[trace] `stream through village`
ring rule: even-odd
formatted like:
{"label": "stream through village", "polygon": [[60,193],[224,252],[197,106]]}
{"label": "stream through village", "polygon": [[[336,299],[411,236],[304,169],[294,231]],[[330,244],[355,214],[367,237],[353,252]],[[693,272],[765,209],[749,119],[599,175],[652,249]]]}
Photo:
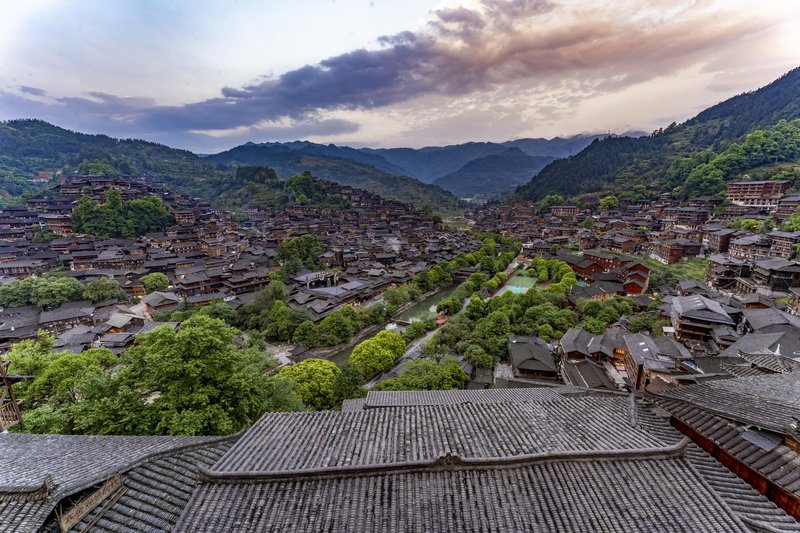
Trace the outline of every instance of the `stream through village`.
{"label": "stream through village", "polygon": [[[417,302],[412,306],[393,318],[402,322],[408,322],[425,319],[436,315],[436,306],[443,300],[450,297],[456,290],[457,285],[453,285],[440,291]],[[330,355],[328,359],[340,366],[347,361],[355,346],[350,346],[334,353]],[[391,322],[384,327],[384,329],[391,330],[402,330],[402,326],[395,322]],[[377,330],[371,335],[361,340],[362,342],[378,334],[382,330]]]}

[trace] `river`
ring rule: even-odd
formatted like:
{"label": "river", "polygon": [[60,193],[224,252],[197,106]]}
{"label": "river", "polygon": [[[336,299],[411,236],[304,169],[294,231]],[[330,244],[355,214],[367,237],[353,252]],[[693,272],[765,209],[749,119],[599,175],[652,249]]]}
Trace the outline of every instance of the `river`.
{"label": "river", "polygon": [[[439,302],[450,297],[455,292],[457,285],[453,285],[423,299],[419,301],[395,317],[395,320],[410,322],[416,320],[421,320],[427,318],[434,317],[436,313],[436,308]],[[350,346],[332,354],[327,358],[340,366],[347,361],[355,346]],[[393,321],[384,327],[384,329],[391,330],[402,330],[402,327]],[[362,339],[362,342],[376,335],[382,330],[377,330],[371,335]]]}

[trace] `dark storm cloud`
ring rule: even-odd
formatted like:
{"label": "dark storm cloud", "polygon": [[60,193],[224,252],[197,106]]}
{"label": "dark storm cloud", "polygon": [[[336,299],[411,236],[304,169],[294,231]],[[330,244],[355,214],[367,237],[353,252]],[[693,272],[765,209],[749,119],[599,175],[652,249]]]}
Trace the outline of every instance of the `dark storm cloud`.
{"label": "dark storm cloud", "polygon": [[40,88],[27,86],[19,86],[20,93],[21,92],[35,96],[44,96],[47,94],[45,90]]}

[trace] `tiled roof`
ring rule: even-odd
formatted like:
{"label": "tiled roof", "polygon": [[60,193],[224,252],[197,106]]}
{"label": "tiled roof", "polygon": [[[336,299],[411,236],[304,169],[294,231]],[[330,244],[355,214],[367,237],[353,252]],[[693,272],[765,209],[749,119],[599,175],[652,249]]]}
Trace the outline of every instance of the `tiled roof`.
{"label": "tiled roof", "polygon": [[201,472],[202,480],[174,531],[471,531],[475,530],[522,531],[800,531],[800,525],[672,428],[647,405],[621,394],[593,394],[584,390],[564,387],[543,389],[414,393],[370,393],[362,405],[354,403],[352,412],[266,414],[213,468]]}
{"label": "tiled roof", "polygon": [[684,401],[701,408],[710,413],[765,429],[784,433],[796,431],[791,429],[800,418],[800,373],[793,373],[767,375],[715,381],[694,385],[667,389],[662,391],[654,392],[660,397]]}
{"label": "tiled roof", "polygon": [[210,467],[232,446],[232,440],[228,439],[215,443],[193,447],[184,452],[169,455],[134,468],[123,475],[123,485],[126,490],[113,505],[107,508],[104,502],[85,516],[79,524],[72,528],[70,532],[153,532],[170,533],[198,483],[198,467]]}
{"label": "tiled roof", "polygon": [[3,532],[38,530],[54,507],[63,498],[106,480],[114,474],[131,468],[162,453],[167,453],[189,446],[212,442],[216,439],[205,437],[136,437],[6,434],[0,436],[0,455],[3,459],[3,466],[0,470],[0,525]]}

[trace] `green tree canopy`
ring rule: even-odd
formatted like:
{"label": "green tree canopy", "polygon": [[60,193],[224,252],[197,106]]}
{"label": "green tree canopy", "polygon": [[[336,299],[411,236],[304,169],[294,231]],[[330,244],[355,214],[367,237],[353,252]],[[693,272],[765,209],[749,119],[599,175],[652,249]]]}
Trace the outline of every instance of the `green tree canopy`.
{"label": "green tree canopy", "polygon": [[118,281],[108,278],[99,278],[88,283],[83,292],[83,298],[97,302],[112,299],[118,299],[123,300],[127,299],[127,294],[121,288]]}
{"label": "green tree canopy", "polygon": [[318,410],[331,409],[336,405],[337,399],[334,387],[338,376],[341,372],[334,362],[311,358],[294,365],[287,366],[281,369],[278,375],[292,381],[296,384],[296,392],[304,404]]}
{"label": "green tree canopy", "polygon": [[405,364],[401,373],[398,378],[386,380],[379,384],[376,390],[449,390],[462,388],[466,385],[468,377],[460,367],[458,360],[452,357],[446,357],[439,361],[429,358],[422,358]]}
{"label": "green tree canopy", "polygon": [[85,233],[105,237],[118,237],[132,239],[151,232],[160,232],[167,228],[174,220],[168,208],[159,197],[154,196],[123,202],[119,191],[113,189],[106,192],[106,203],[99,204],[88,196],[82,196],[71,215],[73,230],[80,233]]}
{"label": "green tree canopy", "polygon": [[157,291],[164,291],[169,287],[170,283],[169,278],[164,273],[158,272],[152,272],[141,277],[140,280],[144,286],[147,293],[151,293]]}
{"label": "green tree canopy", "polygon": [[55,307],[67,301],[77,301],[84,298],[85,285],[73,278],[54,275],[46,275],[41,277],[32,277],[21,280],[15,280],[0,287],[0,306],[9,307],[15,307],[29,305],[35,305],[50,308]]}
{"label": "green tree canopy", "polygon": [[619,199],[614,195],[607,195],[601,199],[600,204],[601,209],[616,209],[619,205]]}
{"label": "green tree canopy", "polygon": [[323,251],[323,246],[316,236],[310,234],[306,234],[301,236],[290,238],[280,244],[277,249],[277,257],[278,261],[287,261],[293,259],[300,260],[304,265],[309,266],[316,265],[319,254]]}

